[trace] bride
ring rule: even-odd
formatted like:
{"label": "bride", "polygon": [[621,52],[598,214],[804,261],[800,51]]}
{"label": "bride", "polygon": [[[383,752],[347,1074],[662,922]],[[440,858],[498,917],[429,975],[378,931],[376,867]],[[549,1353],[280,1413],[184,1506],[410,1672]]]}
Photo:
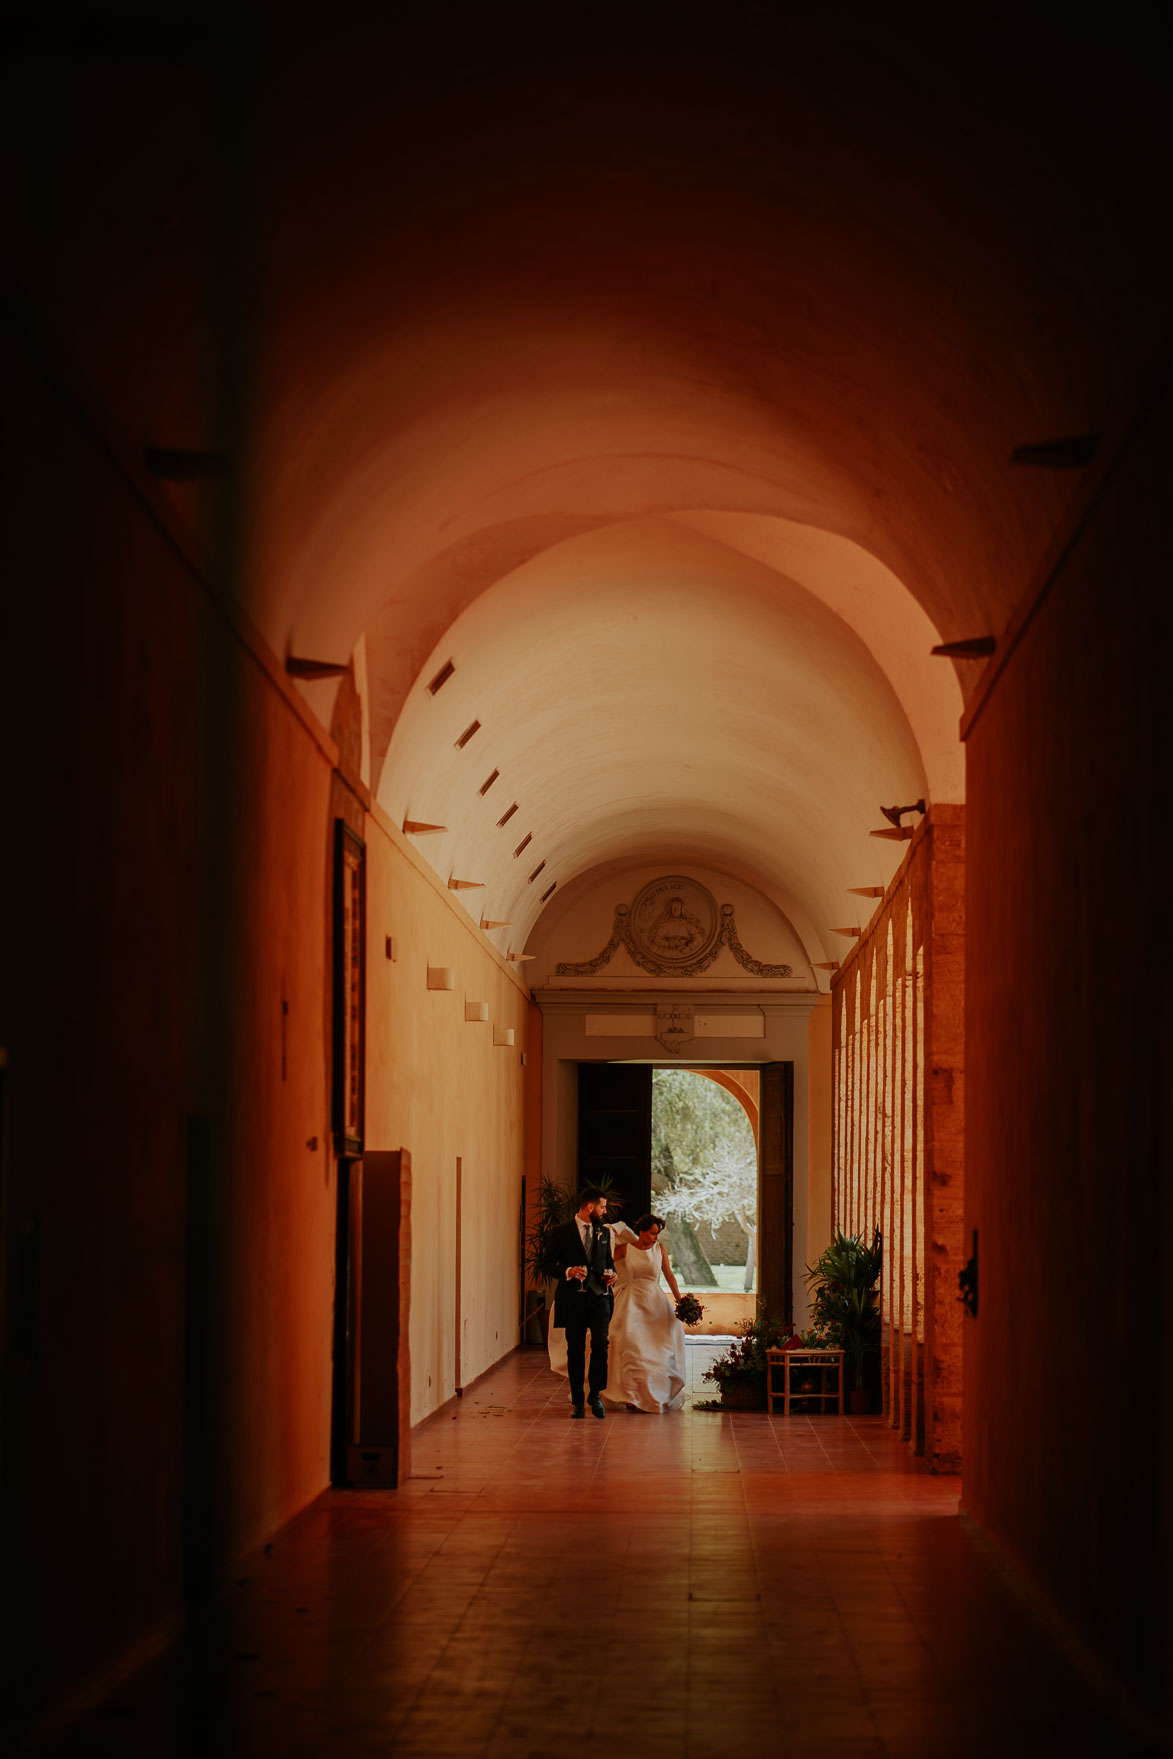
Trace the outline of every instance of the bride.
{"label": "bride", "polygon": [[[608,1403],[625,1405],[630,1409],[657,1413],[677,1407],[682,1400],[686,1381],[683,1326],[676,1317],[674,1303],[681,1296],[666,1253],[658,1240],[664,1223],[650,1213],[637,1220],[635,1237],[615,1246],[613,1254],[618,1275],[610,1334],[608,1385],[603,1396]],[[672,1292],[671,1298],[660,1282],[661,1272]]]}

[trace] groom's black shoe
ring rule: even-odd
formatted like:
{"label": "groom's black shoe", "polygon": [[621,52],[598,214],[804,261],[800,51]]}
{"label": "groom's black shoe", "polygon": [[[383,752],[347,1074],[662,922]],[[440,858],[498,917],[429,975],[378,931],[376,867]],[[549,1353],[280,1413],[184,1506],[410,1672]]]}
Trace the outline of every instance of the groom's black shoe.
{"label": "groom's black shoe", "polygon": [[585,1408],[583,1404],[574,1404],[572,1407],[572,1419],[583,1419],[585,1415]]}
{"label": "groom's black shoe", "polygon": [[601,1419],[605,1418],[605,1411],[600,1395],[595,1395],[589,1400],[592,1413],[596,1418]]}

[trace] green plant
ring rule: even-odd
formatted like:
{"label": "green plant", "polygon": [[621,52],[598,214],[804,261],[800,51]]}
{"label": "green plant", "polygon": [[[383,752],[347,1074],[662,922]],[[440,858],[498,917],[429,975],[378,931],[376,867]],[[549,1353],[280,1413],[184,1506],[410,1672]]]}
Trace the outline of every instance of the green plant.
{"label": "green plant", "polygon": [[811,1313],[815,1331],[824,1347],[842,1347],[853,1387],[862,1391],[868,1360],[880,1349],[881,1321],[876,1288],[882,1265],[882,1237],[877,1228],[869,1247],[861,1235],[846,1235],[837,1228],[831,1243],[805,1273],[812,1292]]}
{"label": "green plant", "polygon": [[703,1378],[716,1384],[722,1392],[744,1388],[759,1391],[764,1403],[767,1377],[766,1350],[781,1347],[791,1335],[790,1328],[783,1322],[765,1313],[739,1326],[737,1339],[722,1356],[717,1358],[704,1373]]}
{"label": "green plant", "polygon": [[567,1221],[573,1212],[571,1195],[545,1174],[539,1186],[536,1215],[532,1226],[526,1238],[523,1264],[531,1288],[544,1293],[548,1284],[555,1280],[557,1269],[551,1246],[551,1237],[555,1229]]}

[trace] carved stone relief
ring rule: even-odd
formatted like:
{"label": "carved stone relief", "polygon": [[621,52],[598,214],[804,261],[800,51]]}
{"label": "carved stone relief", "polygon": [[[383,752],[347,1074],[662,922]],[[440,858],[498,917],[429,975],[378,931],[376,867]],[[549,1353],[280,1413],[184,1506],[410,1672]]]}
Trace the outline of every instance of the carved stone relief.
{"label": "carved stone relief", "polygon": [[753,958],[742,945],[735,924],[734,905],[726,903],[718,907],[712,896],[698,881],[681,876],[666,876],[644,885],[631,905],[617,904],[611,937],[605,947],[589,961],[557,963],[556,975],[595,976],[607,966],[621,945],[639,967],[652,975],[688,977],[702,974],[717,958],[723,946],[728,948],[741,967],[755,977],[788,978],[794,975],[790,964],[771,964]]}
{"label": "carved stone relief", "polygon": [[690,1049],[694,1041],[694,1008],[688,1004],[668,1002],[656,1004],[656,1038],[669,1054],[680,1055]]}
{"label": "carved stone relief", "polygon": [[670,969],[695,963],[716,946],[720,924],[716,902],[706,888],[697,881],[678,876],[669,876],[648,883],[640,890],[631,906],[629,920],[631,938],[645,957]]}

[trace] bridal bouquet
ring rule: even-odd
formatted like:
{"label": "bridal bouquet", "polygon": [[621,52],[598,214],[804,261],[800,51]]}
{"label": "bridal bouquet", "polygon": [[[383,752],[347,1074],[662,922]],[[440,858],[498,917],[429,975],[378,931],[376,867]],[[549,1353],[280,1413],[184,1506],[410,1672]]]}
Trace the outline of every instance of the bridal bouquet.
{"label": "bridal bouquet", "polygon": [[704,1310],[703,1306],[694,1294],[686,1293],[677,1300],[675,1307],[676,1316],[682,1323],[688,1326],[697,1324],[703,1316]]}

